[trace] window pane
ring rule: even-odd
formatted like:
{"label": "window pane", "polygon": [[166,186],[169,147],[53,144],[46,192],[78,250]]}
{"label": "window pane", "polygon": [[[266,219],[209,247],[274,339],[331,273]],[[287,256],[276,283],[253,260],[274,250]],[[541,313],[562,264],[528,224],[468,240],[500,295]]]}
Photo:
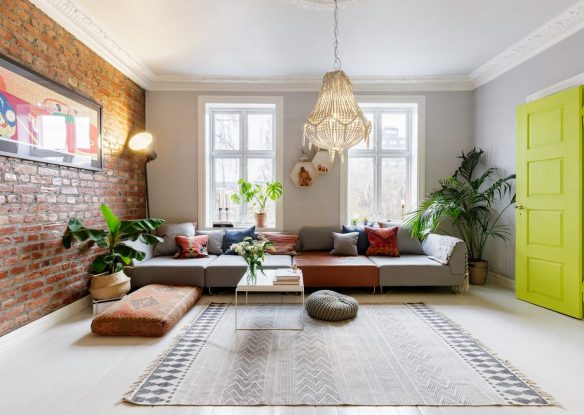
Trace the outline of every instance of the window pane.
{"label": "window pane", "polygon": [[[369,149],[371,150],[375,148],[375,132],[374,117],[374,113],[370,112],[364,112],[365,117],[372,123],[372,129],[370,134],[369,143]],[[365,141],[361,141],[351,149],[354,149],[359,150],[363,150],[367,149],[367,147]]]}
{"label": "window pane", "polygon": [[240,146],[240,116],[236,113],[214,113],[214,148],[217,150],[239,150]]}
{"label": "window pane", "polygon": [[[384,157],[381,162],[381,187],[380,202],[381,214],[385,220],[401,220],[404,212],[409,208],[407,205],[407,160],[404,158],[394,158]],[[402,211],[402,204],[405,205]]]}
{"label": "window pane", "polygon": [[364,218],[371,219],[374,213],[374,157],[351,157],[348,161],[348,186],[347,199],[348,219],[360,219]]}
{"label": "window pane", "polygon": [[[223,221],[227,220],[232,221],[239,222],[240,213],[240,209],[238,205],[234,205],[230,200],[230,195],[238,191],[238,181],[240,177],[240,160],[237,158],[224,158],[222,159],[216,159],[214,171],[215,185],[211,193],[214,197],[213,202],[214,203],[212,216],[214,221]],[[219,209],[222,208],[221,215]],[[227,211],[228,217],[225,216]],[[228,211],[224,210],[228,207]]]}
{"label": "window pane", "polygon": [[382,149],[387,150],[407,150],[408,147],[407,142],[407,137],[408,133],[407,128],[407,122],[408,120],[407,113],[382,113]]}
{"label": "window pane", "polygon": [[247,118],[248,124],[247,131],[248,129],[248,150],[260,150],[271,151],[273,148],[273,114],[257,114],[249,113]]}

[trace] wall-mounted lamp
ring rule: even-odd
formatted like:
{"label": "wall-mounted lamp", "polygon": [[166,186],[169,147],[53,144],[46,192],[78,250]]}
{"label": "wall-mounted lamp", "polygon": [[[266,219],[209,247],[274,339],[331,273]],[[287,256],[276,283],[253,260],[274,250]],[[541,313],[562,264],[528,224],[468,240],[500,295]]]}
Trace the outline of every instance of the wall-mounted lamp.
{"label": "wall-mounted lamp", "polygon": [[128,146],[130,150],[135,152],[142,153],[147,157],[144,164],[144,169],[146,192],[146,217],[150,218],[149,192],[148,191],[148,175],[147,166],[149,162],[157,158],[157,154],[154,149],[153,142],[153,138],[152,134],[145,132],[134,134],[129,141]]}

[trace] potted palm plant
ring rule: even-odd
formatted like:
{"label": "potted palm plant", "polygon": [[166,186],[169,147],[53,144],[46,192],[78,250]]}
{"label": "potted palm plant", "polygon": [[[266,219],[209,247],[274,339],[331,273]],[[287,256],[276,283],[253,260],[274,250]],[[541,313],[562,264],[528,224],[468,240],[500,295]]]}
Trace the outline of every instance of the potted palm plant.
{"label": "potted palm plant", "polygon": [[[512,192],[515,173],[502,178],[496,178],[497,169],[492,167],[479,171],[478,167],[483,161],[485,151],[474,149],[466,153],[462,152],[460,166],[453,175],[440,181],[441,188],[427,195],[417,210],[408,214],[405,224],[410,227],[412,235],[422,240],[430,233],[440,231],[448,233],[441,225],[446,221],[465,242],[468,250],[470,282],[474,284],[484,284],[488,270],[488,263],[484,259],[484,251],[487,241],[492,237],[507,240],[510,235],[509,228],[499,222],[503,214],[515,201],[515,196]],[[509,196],[508,203],[505,196]]]}
{"label": "potted palm plant", "polygon": [[162,239],[149,233],[163,224],[164,220],[151,218],[125,221],[119,220],[106,205],[101,205],[100,209],[107,225],[107,230],[87,228],[77,218],[70,219],[62,238],[62,243],[65,248],[70,248],[75,240],[82,242],[80,251],[85,252],[95,245],[106,251],[93,258],[89,271],[93,275],[90,282],[90,292],[93,298],[100,300],[119,297],[127,293],[130,289],[130,280],[123,272],[124,266],[129,265],[132,259],[143,260],[146,254],[129,246],[127,242],[138,240],[147,244],[152,245],[162,241]]}
{"label": "potted palm plant", "polygon": [[277,181],[271,182],[267,182],[263,184],[253,184],[242,179],[238,180],[239,189],[239,193],[235,193],[231,194],[230,199],[235,204],[248,203],[255,215],[256,225],[259,229],[265,227],[267,212],[267,203],[269,200],[276,201],[283,195],[283,187],[281,182]]}

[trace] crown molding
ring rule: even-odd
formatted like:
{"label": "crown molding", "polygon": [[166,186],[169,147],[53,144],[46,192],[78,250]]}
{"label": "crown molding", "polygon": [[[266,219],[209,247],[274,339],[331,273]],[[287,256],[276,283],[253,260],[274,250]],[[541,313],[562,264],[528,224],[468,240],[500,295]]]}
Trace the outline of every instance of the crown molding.
{"label": "crown molding", "polygon": [[[243,92],[251,91],[308,92],[318,92],[323,81],[321,77],[269,77],[265,78],[251,77],[207,77],[185,76],[159,76],[150,86],[150,90],[157,91],[199,91],[203,92],[216,91]],[[470,91],[473,87],[471,80],[465,76],[455,77],[350,77],[355,91],[365,92],[416,91]]]}
{"label": "crown molding", "polygon": [[519,41],[475,70],[469,75],[475,89],[485,84],[509,71],[522,63],[539,54],[584,28],[584,0],[580,0],[565,11],[547,22],[543,25],[523,38]]}
{"label": "crown molding", "polygon": [[154,73],[142,63],[136,60],[107,34],[99,25],[72,0],[31,0],[31,2],[105,60],[144,89],[148,89],[152,80],[156,77]]}

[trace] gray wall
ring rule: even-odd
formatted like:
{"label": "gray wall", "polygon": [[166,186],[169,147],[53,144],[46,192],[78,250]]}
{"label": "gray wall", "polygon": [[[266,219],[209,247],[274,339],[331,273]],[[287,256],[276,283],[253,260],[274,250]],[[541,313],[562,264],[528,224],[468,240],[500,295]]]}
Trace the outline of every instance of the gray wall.
{"label": "gray wall", "polygon": [[[582,46],[584,42],[584,31],[581,31],[503,75],[475,90],[475,145],[486,150],[489,163],[498,166],[504,175],[516,171],[515,153],[516,131],[515,108],[526,101],[527,96],[584,71],[584,57]],[[514,239],[515,213],[510,209],[504,217],[504,222],[510,226],[513,232],[511,241],[505,242],[498,240],[489,243],[486,256],[490,263],[490,269],[504,276],[515,279],[515,252]]]}
{"label": "gray wall", "polygon": [[[152,215],[172,221],[196,220],[197,213],[197,92],[146,92],[146,111],[147,129],[155,135],[158,158],[149,165],[149,190]],[[331,172],[318,178],[310,188],[297,188],[291,183],[288,174],[300,155],[302,127],[315,102],[317,94],[306,92],[275,92],[269,95],[284,96],[284,230],[296,231],[303,225],[335,225],[340,223],[340,178],[338,160]],[[462,149],[467,150],[473,146],[473,92],[416,92],[408,95],[426,95],[426,191],[434,188],[440,178],[452,174],[458,164],[457,157]],[[266,95],[258,93],[230,93],[225,95]],[[222,95],[218,93],[207,92],[202,95]],[[401,92],[393,95],[406,95]]]}

